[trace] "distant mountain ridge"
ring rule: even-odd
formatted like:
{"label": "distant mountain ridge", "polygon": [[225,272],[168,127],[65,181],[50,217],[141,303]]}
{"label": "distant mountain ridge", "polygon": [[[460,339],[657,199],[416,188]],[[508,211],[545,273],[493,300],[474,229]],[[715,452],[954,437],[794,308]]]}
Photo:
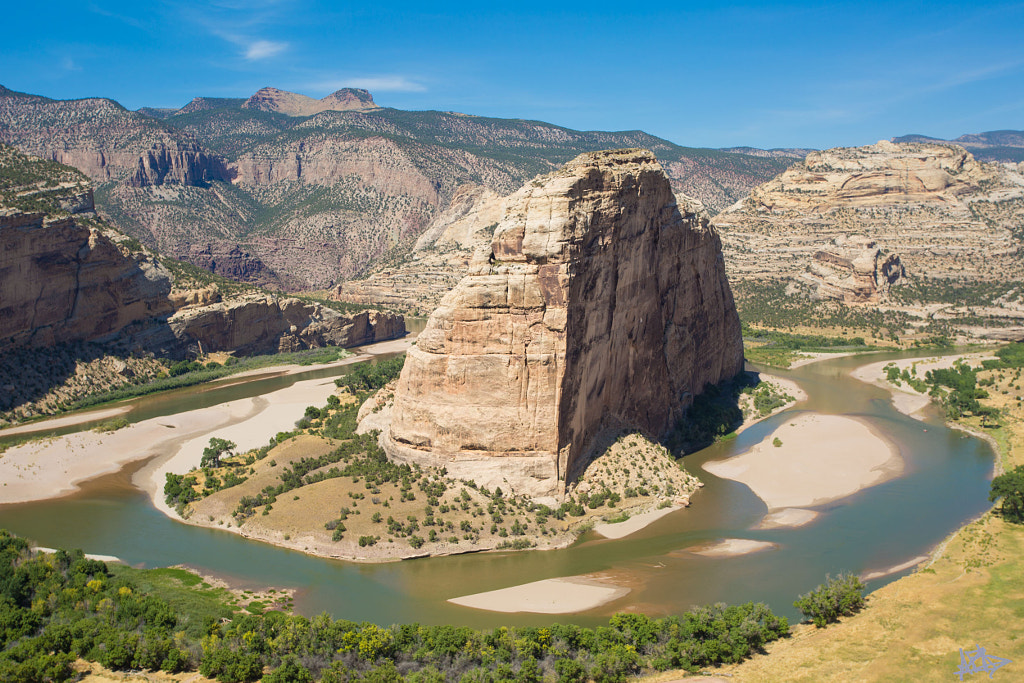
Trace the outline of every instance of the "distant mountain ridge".
{"label": "distant mountain ridge", "polygon": [[916,134],[892,138],[892,142],[950,143],[960,145],[969,151],[980,161],[999,161],[1020,162],[1024,161],[1024,131],[1018,130],[1000,130],[973,134],[964,134],[953,140],[947,140]]}
{"label": "distant mountain ridge", "polygon": [[536,175],[550,171],[583,152],[613,148],[645,147],[655,152],[678,192],[698,199],[713,211],[726,207],[784,169],[792,159],[683,147],[640,131],[577,131],[538,121],[490,118],[436,111],[406,111],[378,107],[366,90],[343,89],[320,100],[267,87],[248,98],[196,98],[178,110],[145,108],[135,113],[108,99],[56,100],[0,88],[0,140],[30,154],[74,166],[94,180],[97,209],[115,226],[153,248],[234,279],[289,290],[323,288],[372,271],[382,263],[404,258],[415,241],[448,206],[460,187],[470,185],[505,195]]}

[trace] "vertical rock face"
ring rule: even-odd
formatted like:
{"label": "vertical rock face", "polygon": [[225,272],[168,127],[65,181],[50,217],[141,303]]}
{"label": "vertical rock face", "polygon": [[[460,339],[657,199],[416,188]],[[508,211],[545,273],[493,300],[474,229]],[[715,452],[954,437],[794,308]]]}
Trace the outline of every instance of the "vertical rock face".
{"label": "vertical rock face", "polygon": [[187,186],[200,186],[212,180],[230,180],[230,175],[223,161],[206,153],[196,143],[181,143],[169,146],[160,142],[139,156],[136,170],[126,182],[128,186],[137,188],[170,184],[177,184]]}
{"label": "vertical rock face", "polygon": [[586,457],[593,437],[604,427],[633,427],[652,435],[662,435],[703,388],[742,370],[742,339],[717,235],[704,219],[678,205],[665,175],[652,153],[641,149],[582,154],[559,171],[532,182],[510,197],[488,252],[478,252],[467,276],[442,301],[408,355],[396,392],[391,422],[380,437],[388,455],[398,460],[445,466],[450,474],[537,497],[559,496],[567,478]]}
{"label": "vertical rock face", "polygon": [[42,213],[9,212],[0,215],[0,244],[4,245],[0,258],[0,352],[21,346],[50,346],[59,341],[92,340],[116,333],[133,322],[169,313],[171,309],[168,297],[171,287],[171,275],[154,260],[128,257],[101,231],[83,226],[73,217],[48,220]]}

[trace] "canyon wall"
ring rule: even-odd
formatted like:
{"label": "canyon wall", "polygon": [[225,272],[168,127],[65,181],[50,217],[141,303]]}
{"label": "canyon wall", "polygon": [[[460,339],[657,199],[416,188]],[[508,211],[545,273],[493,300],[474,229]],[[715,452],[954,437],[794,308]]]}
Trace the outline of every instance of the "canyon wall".
{"label": "canyon wall", "polygon": [[116,333],[131,323],[170,313],[173,308],[168,298],[171,288],[171,274],[153,259],[127,258],[109,236],[97,229],[88,227],[73,215],[49,219],[43,213],[28,213],[0,209],[0,293],[0,351],[23,346],[51,346],[58,342],[97,339]]}
{"label": "canyon wall", "polygon": [[742,370],[742,338],[716,232],[691,207],[678,205],[667,178],[653,154],[643,149],[582,154],[560,170],[536,179],[508,198],[489,248],[476,253],[468,274],[442,301],[410,351],[397,388],[390,424],[382,431],[381,443],[392,459],[446,467],[449,474],[535,497],[557,497],[586,457],[595,436],[603,429],[635,428],[655,437],[668,431],[697,393]]}

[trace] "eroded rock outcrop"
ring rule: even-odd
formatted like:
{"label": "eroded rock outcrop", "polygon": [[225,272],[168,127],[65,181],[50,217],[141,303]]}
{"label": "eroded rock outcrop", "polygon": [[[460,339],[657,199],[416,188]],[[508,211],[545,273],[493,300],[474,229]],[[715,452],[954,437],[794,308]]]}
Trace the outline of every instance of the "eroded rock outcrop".
{"label": "eroded rock outcrop", "polygon": [[255,295],[206,305],[183,308],[169,318],[167,324],[177,345],[186,345],[191,353],[230,351],[247,354],[298,350],[331,346],[352,347],[400,337],[406,333],[403,316],[375,311],[365,311],[352,315],[346,315],[315,303],[309,303],[293,298]]}
{"label": "eroded rock outcrop", "polygon": [[159,142],[139,156],[135,172],[125,181],[128,186],[138,188],[168,184],[176,184],[188,186],[200,186],[213,180],[230,181],[230,174],[223,160],[207,153],[194,143],[181,143],[169,145]]}
{"label": "eroded rock outcrop", "polygon": [[876,303],[887,298],[890,288],[900,282],[906,274],[899,255],[894,253],[887,254],[880,249],[875,241],[863,236],[838,236],[832,243],[815,252],[808,266],[808,271],[802,277],[815,287],[817,298],[838,300],[848,304]]}
{"label": "eroded rock outcrop", "polygon": [[557,496],[586,456],[593,438],[605,427],[632,427],[653,435],[663,434],[704,386],[734,375],[742,369],[742,344],[739,323],[725,274],[718,236],[698,214],[678,205],[663,170],[651,153],[642,149],[582,154],[561,170],[533,181],[507,199],[506,209],[488,249],[477,254],[467,276],[442,301],[409,353],[397,388],[390,426],[382,431],[381,443],[393,459],[447,467],[449,474],[536,497]]}

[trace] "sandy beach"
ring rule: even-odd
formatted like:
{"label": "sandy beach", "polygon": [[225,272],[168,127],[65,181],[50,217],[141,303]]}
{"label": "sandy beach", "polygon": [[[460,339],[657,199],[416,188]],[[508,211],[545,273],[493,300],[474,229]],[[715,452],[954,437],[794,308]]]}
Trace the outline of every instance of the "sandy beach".
{"label": "sandy beach", "polygon": [[614,523],[602,522],[595,524],[594,531],[604,537],[610,539],[620,539],[632,534],[646,527],[655,521],[683,507],[678,505],[673,505],[668,507],[635,514],[623,522]]}
{"label": "sandy beach", "polygon": [[[744,483],[766,504],[770,512],[783,509],[812,507],[840,499],[896,476],[902,471],[903,465],[897,450],[861,421],[847,417],[807,413],[785,423],[748,452],[727,459],[705,463],[702,468],[714,475]],[[782,443],[778,447],[772,444],[776,439]]]}
{"label": "sandy beach", "polygon": [[789,369],[794,369],[817,362],[825,360],[863,354],[864,352],[841,352],[837,353],[819,352],[811,352],[801,351],[799,358],[791,362]]}
{"label": "sandy beach", "polygon": [[507,613],[526,612],[546,614],[565,614],[590,610],[629,594],[630,589],[612,584],[595,577],[587,576],[575,576],[542,580],[506,588],[449,599],[450,603],[473,608]]}
{"label": "sandy beach", "polygon": [[895,573],[914,567],[928,560],[929,555],[923,555],[891,567],[882,570],[867,572],[860,577],[862,581],[868,581]]}
{"label": "sandy beach", "polygon": [[902,359],[894,361],[881,361],[860,366],[850,373],[851,377],[867,383],[873,384],[890,392],[892,404],[898,411],[911,417],[915,417],[925,407],[931,403],[931,398],[926,394],[918,392],[903,381],[899,386],[886,381],[886,365],[895,364],[901,372],[916,367],[917,376],[923,379],[926,373],[931,370],[951,368],[956,360],[962,359],[974,365],[993,357],[993,351],[969,354],[937,356],[920,358]]}
{"label": "sandy beach", "polygon": [[0,431],[0,436],[6,436],[47,431],[88,422],[108,419],[126,414],[131,410],[131,406],[121,406],[112,408],[82,412],[67,416],[48,419],[23,425],[6,428]]}
{"label": "sandy beach", "polygon": [[[135,483],[150,494],[156,506],[164,512],[176,517],[162,501],[166,471],[182,473],[199,464],[203,449],[214,436],[234,441],[241,450],[261,446],[279,432],[291,430],[308,405],[322,406],[335,388],[332,378],[301,381],[284,389],[261,396],[228,402],[207,408],[142,421],[110,433],[82,432],[30,442],[8,448],[0,458],[0,504],[26,502],[60,497],[77,491],[77,484],[118,470],[129,462],[155,458],[135,475]],[[378,355],[403,351],[414,341],[410,336],[361,348],[362,353],[330,365],[355,363]],[[50,429],[56,421],[64,425],[104,418],[104,410],[79,414],[24,426],[35,431]],[[277,369],[267,368],[260,372],[309,371],[310,366],[283,366]]]}

